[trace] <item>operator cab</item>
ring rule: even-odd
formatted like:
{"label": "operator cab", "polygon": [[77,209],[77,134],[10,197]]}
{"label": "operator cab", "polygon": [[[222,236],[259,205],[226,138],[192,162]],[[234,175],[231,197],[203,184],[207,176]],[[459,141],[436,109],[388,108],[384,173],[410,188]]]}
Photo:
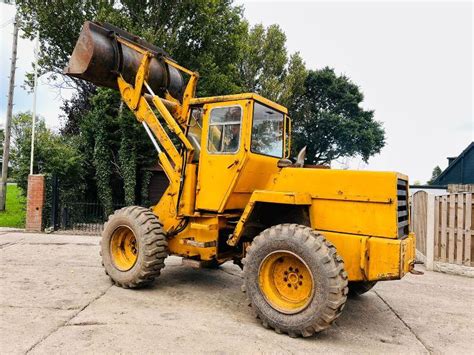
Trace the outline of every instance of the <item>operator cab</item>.
{"label": "operator cab", "polygon": [[193,160],[198,166],[196,209],[217,212],[243,209],[248,201],[252,192],[256,189],[264,188],[272,174],[278,171],[278,161],[288,155],[290,147],[289,140],[289,121],[286,108],[256,94],[243,94],[206,98],[192,99],[187,135],[196,150]]}

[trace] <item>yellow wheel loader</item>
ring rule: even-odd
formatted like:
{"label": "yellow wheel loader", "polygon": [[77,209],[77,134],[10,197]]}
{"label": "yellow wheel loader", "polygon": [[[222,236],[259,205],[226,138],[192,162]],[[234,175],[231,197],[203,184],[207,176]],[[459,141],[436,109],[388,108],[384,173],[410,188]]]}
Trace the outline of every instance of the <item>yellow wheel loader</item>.
{"label": "yellow wheel loader", "polygon": [[198,74],[179,65],[161,49],[109,24],[85,22],[65,74],[119,90],[123,100],[146,130],[156,149],[158,159],[169,180],[169,188],[151,209],[135,206],[120,209],[110,216],[102,234],[101,255],[106,272],[119,287],[136,288],[150,284],[160,273],[168,254],[181,256],[185,262],[206,267],[232,260],[243,267],[244,289],[254,310],[264,326],[292,336],[310,336],[329,327],[341,313],[349,293],[360,294],[369,290],[377,281],[399,279],[413,269],[415,236],[409,232],[408,181],[407,176],[394,172],[344,171],[304,165],[304,148],[293,163],[289,158],[291,139],[291,122],[286,108],[254,93],[198,98],[194,96]]}

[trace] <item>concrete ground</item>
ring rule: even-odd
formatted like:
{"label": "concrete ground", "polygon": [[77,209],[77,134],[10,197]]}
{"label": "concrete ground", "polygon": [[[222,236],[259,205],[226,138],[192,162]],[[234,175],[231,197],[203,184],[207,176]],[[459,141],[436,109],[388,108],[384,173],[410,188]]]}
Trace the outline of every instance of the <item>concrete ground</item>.
{"label": "concrete ground", "polygon": [[74,353],[79,352],[110,353],[114,352],[133,353],[278,353],[343,353],[473,353],[474,325],[473,295],[474,279],[431,272],[427,272],[422,276],[408,275],[403,280],[379,283],[372,291],[361,297],[348,301],[342,315],[331,328],[313,338],[295,339],[264,329],[252,314],[240,290],[241,280],[240,270],[232,264],[226,264],[218,270],[195,270],[181,265],[180,258],[173,257],[167,258],[167,266],[152,288],[140,290],[126,290],[113,286],[101,267],[99,256],[99,238],[86,236],[30,234],[4,230],[0,235],[0,353]]}

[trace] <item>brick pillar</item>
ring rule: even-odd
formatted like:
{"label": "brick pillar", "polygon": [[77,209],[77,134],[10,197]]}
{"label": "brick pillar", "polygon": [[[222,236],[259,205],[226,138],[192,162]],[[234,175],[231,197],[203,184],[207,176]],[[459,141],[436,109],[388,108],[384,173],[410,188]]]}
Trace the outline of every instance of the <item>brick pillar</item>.
{"label": "brick pillar", "polygon": [[26,220],[26,230],[31,231],[38,232],[42,230],[42,215],[45,197],[45,182],[44,175],[29,175],[28,178],[27,203]]}

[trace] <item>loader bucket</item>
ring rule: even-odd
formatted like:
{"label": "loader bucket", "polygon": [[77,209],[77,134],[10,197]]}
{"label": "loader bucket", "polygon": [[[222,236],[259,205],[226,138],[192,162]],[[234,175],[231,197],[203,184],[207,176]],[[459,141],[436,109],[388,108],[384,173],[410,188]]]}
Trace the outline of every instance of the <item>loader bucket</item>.
{"label": "loader bucket", "polygon": [[91,82],[95,85],[118,89],[117,78],[119,74],[129,83],[134,84],[136,74],[142,58],[141,53],[117,41],[115,36],[121,37],[150,52],[154,55],[150,61],[149,72],[147,81],[154,92],[160,94],[167,90],[174,97],[181,100],[185,84],[179,71],[165,62],[162,57],[169,57],[163,50],[127,32],[108,24],[86,21],[83,26],[68,65],[64,70],[64,74]]}

